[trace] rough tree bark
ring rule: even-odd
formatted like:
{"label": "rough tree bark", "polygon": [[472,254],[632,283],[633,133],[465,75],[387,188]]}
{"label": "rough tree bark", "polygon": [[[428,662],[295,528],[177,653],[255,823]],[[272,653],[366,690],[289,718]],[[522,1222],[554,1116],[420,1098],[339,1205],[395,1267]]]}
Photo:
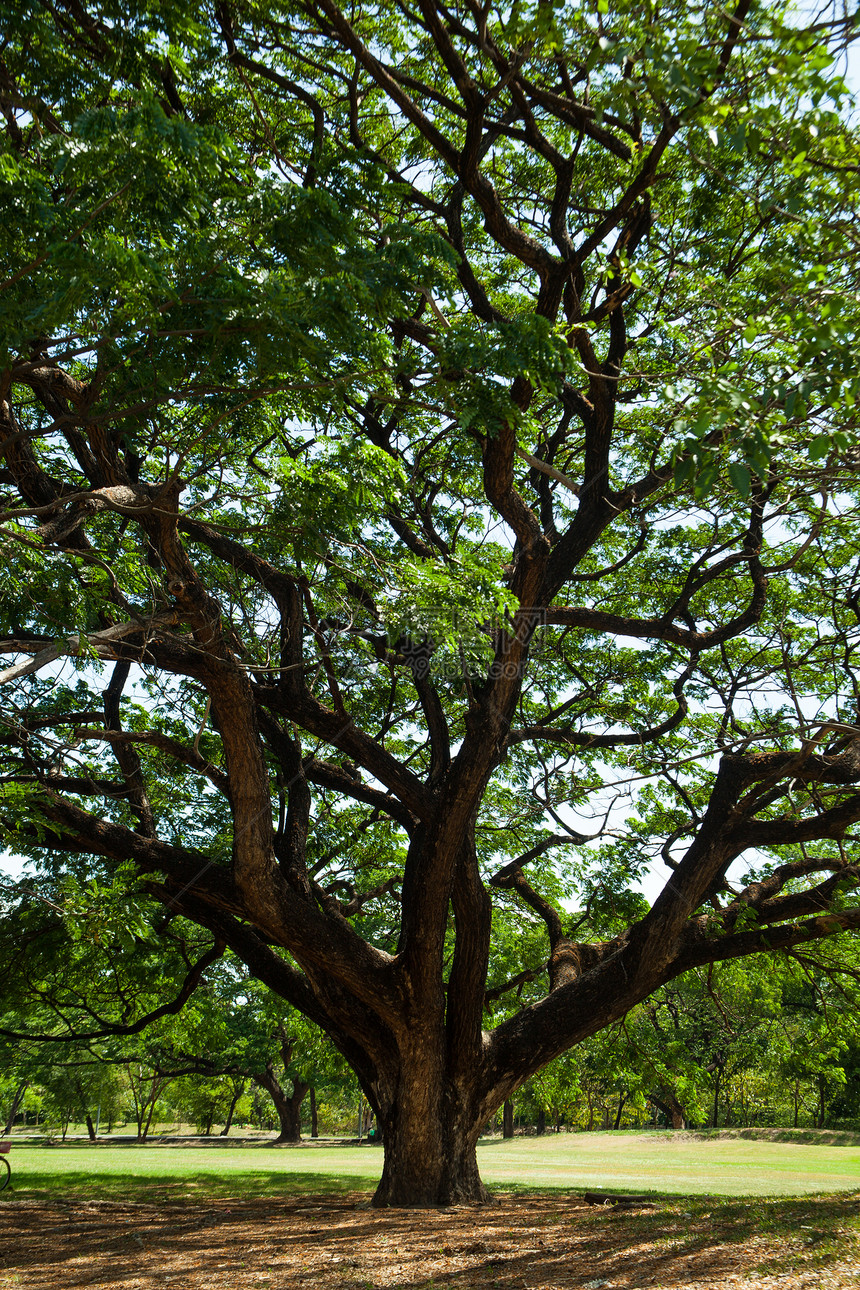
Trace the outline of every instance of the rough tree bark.
{"label": "rough tree bark", "polygon": [[[0,745],[4,785],[32,794],[32,818],[2,806],[1,824],[24,849],[134,866],[163,908],[208,930],[266,985],[320,1026],[357,1073],[386,1149],[376,1204],[425,1206],[486,1199],[475,1158],[479,1131],[530,1075],[689,968],[860,929],[860,909],[845,902],[860,873],[842,843],[860,818],[860,730],[845,721],[787,726],[801,681],[783,621],[784,584],[829,524],[834,492],[825,475],[784,491],[776,464],[722,494],[712,531],[692,482],[701,450],[738,450],[731,417],[689,447],[675,427],[687,393],[737,330],[735,316],[692,356],[658,426],[654,372],[676,371],[681,321],[698,302],[671,303],[694,243],[706,243],[722,291],[746,261],[746,226],[719,253],[715,234],[666,231],[653,212],[672,170],[704,149],[711,103],[731,113],[751,90],[738,54],[750,3],[712,10],[681,99],[631,58],[600,63],[615,96],[609,112],[592,105],[589,66],[614,44],[589,27],[569,54],[518,43],[484,11],[418,0],[400,45],[331,0],[307,0],[299,28],[268,14],[264,39],[230,0],[216,6],[210,45],[250,94],[235,116],[249,167],[237,181],[235,157],[220,167],[234,188],[186,226],[125,351],[126,291],[104,306],[104,331],[88,350],[77,312],[24,339],[0,376],[5,540],[21,551],[20,583],[30,586],[32,553],[46,557],[51,613],[40,618],[35,591],[0,637],[17,703]],[[671,878],[650,909],[611,934],[569,918],[526,871],[554,849],[591,843],[558,814],[615,757],[619,785],[660,775],[670,806],[661,850]],[[164,106],[159,138],[211,126],[193,83],[181,97],[161,40],[123,85],[117,24],[66,9],[55,19],[63,51],[110,75],[118,102],[143,83]],[[546,990],[485,1031],[492,902],[497,895],[521,902],[546,935]],[[494,583],[476,617],[480,666],[462,663],[453,683],[434,675],[427,627],[388,629],[390,600],[408,598],[429,569],[459,611]],[[23,89],[4,69],[0,92],[9,145],[44,186],[42,139],[72,139],[84,89],[31,91],[27,47]],[[53,247],[90,249],[90,220],[121,218],[123,202],[59,180],[39,201],[55,221],[75,214],[66,234],[52,223],[5,288],[37,272]],[[173,288],[192,238],[211,220],[224,237],[254,204],[242,186],[276,169],[289,175],[277,213],[198,261],[195,281]],[[352,254],[338,309],[389,276],[406,285],[396,304],[380,291],[354,326],[343,365],[325,366],[334,339],[306,318]],[[804,658],[802,673],[846,672],[814,710],[840,712],[856,691],[853,632],[838,577],[826,594],[831,659]],[[302,509],[330,468],[309,426],[345,453],[358,478],[365,449],[379,465],[373,485],[333,507],[323,535]],[[356,160],[374,167],[373,212],[357,230],[332,234],[333,256],[322,269],[300,238],[332,219]],[[385,258],[412,223],[432,235],[428,254],[451,262],[444,309],[425,285],[431,269]],[[676,735],[736,700],[700,755],[701,776],[679,786]],[[303,1079],[286,1096],[271,1064],[257,1079],[278,1109],[281,1142],[299,1140]],[[184,846],[189,808],[172,815],[166,767],[199,802],[217,838]],[[89,701],[25,688],[58,657],[74,661]],[[176,709],[139,715],[131,668],[155,678]],[[195,345],[245,254],[247,272],[198,363]],[[739,890],[726,874],[744,852],[775,857],[769,874]],[[259,103],[267,93],[273,121],[306,119],[286,164]],[[540,826],[524,818],[517,757],[531,748]],[[778,602],[738,680],[732,659],[716,682],[711,671],[758,629],[772,597]],[[248,306],[259,283],[292,279],[310,283],[291,314],[280,293]],[[678,204],[700,183],[702,217],[721,169],[709,163],[673,189]],[[756,685],[783,676],[783,706],[755,726]],[[399,875],[365,880],[364,838],[401,866]],[[493,789],[517,789],[499,858]],[[637,693],[615,701],[633,667],[631,640],[651,662]],[[301,437],[291,438],[295,384],[312,365]],[[487,520],[458,583],[460,531]],[[362,911],[387,898],[385,932],[362,934]],[[663,578],[666,534],[678,525],[682,567]],[[553,661],[534,683],[537,626],[548,631]],[[664,274],[651,291],[639,293],[638,254]],[[180,374],[170,392],[148,394],[169,357]],[[281,207],[307,199],[305,223],[280,228]],[[320,166],[348,149],[348,161],[325,191]],[[756,172],[748,202],[760,219],[760,192],[781,191]],[[784,386],[802,385],[819,360],[805,358]],[[144,1139],[155,1104],[140,1097],[139,1132]],[[365,814],[330,842],[331,819]],[[103,694],[92,659],[113,665]],[[352,529],[342,515],[374,494]],[[85,106],[104,117],[101,81]],[[362,368],[365,335],[385,331]],[[790,525],[808,537],[784,556]],[[54,580],[65,569],[69,620]],[[229,346],[249,345],[231,376]],[[309,67],[326,69],[317,90],[308,89]],[[402,157],[381,138],[409,136]],[[355,874],[344,880],[338,864],[355,853]],[[808,555],[819,577],[832,552]],[[260,251],[270,223],[282,241]],[[274,399],[258,424],[250,405]],[[807,424],[797,428],[808,473]],[[851,458],[838,483],[853,488]]]}

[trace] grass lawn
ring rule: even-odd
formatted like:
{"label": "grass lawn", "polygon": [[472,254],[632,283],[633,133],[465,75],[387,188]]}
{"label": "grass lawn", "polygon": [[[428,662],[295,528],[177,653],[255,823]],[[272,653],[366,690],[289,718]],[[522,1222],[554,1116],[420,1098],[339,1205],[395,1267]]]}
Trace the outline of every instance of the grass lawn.
{"label": "grass lawn", "polygon": [[841,1147],[725,1138],[704,1139],[684,1134],[649,1134],[621,1132],[564,1135],[488,1142],[479,1153],[482,1175],[488,1184],[546,1189],[557,1188],[641,1192],[653,1191],[668,1195],[685,1194],[734,1196],[749,1195],[797,1195],[825,1191],[860,1189],[860,1146]]}
{"label": "grass lawn", "polygon": [[[709,1140],[683,1135],[623,1132],[580,1134],[484,1141],[479,1147],[479,1164],[486,1183],[500,1191],[600,1190],[650,1192],[666,1195],[787,1196],[860,1189],[860,1146],[835,1146],[720,1138]],[[381,1172],[382,1152],[378,1146],[307,1145],[275,1148],[266,1144],[234,1145],[225,1142],[211,1145],[57,1145],[48,1147],[14,1143],[12,1151],[13,1185],[0,1194],[0,1199],[33,1199],[54,1195],[135,1201],[188,1197],[276,1197],[285,1193],[372,1190]]]}

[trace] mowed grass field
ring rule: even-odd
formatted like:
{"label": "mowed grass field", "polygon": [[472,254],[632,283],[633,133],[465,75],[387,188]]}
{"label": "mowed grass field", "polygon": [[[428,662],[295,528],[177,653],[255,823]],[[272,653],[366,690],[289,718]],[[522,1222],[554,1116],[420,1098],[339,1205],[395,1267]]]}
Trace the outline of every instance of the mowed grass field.
{"label": "mowed grass field", "polygon": [[[619,1132],[486,1140],[479,1145],[479,1163],[484,1181],[499,1192],[601,1190],[665,1195],[789,1196],[860,1189],[860,1145],[844,1146],[647,1133]],[[146,1202],[173,1197],[274,1197],[303,1192],[372,1191],[381,1173],[382,1151],[378,1146],[307,1144],[292,1147],[222,1143],[206,1144],[99,1145],[67,1144],[40,1146],[12,1142],[13,1183],[0,1196],[0,1202],[54,1196]]]}

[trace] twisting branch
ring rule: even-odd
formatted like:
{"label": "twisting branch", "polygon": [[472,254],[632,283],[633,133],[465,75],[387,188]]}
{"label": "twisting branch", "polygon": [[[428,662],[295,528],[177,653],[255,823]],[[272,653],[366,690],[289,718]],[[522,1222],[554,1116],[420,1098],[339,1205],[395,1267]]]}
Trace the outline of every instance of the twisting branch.
{"label": "twisting branch", "polygon": [[210,949],[191,967],[175,997],[170,1001],[146,1013],[135,1022],[126,1024],[110,1022],[102,1019],[99,1029],[88,1031],[69,1030],[65,1033],[21,1031],[0,1027],[0,1035],[19,1041],[35,1040],[39,1042],[55,1043],[84,1042],[96,1039],[122,1035],[126,1036],[140,1033],[160,1018],[179,1013],[200,984],[207,969],[223,955],[227,947],[225,941],[216,939]]}
{"label": "twisting branch", "polygon": [[[141,762],[133,743],[120,740],[111,742],[114,754],[125,779],[129,805],[137,818],[140,832],[149,837],[155,837],[157,833],[154,814],[146,789]],[[111,679],[104,696],[106,733],[113,732],[121,733],[120,702],[122,692],[130,671],[130,665],[126,662],[116,664]]]}

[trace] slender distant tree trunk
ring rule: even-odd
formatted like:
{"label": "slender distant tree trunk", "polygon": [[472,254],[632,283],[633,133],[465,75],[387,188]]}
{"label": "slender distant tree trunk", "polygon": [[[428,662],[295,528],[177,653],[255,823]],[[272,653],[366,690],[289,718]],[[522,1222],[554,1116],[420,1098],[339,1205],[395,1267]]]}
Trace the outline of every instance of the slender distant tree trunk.
{"label": "slender distant tree trunk", "polygon": [[317,1139],[319,1135],[318,1128],[318,1118],[317,1103],[315,1087],[311,1086],[309,1091],[310,1101],[311,1129],[311,1135],[312,1139]]}
{"label": "slender distant tree trunk", "polygon": [[503,1105],[503,1138],[513,1138],[514,1135],[513,1104],[512,1100],[506,1100]]}
{"label": "slender distant tree trunk", "polygon": [[716,1128],[719,1127],[719,1100],[721,1088],[721,1070],[717,1067],[715,1082],[712,1123],[712,1127]]}
{"label": "slender distant tree trunk", "polygon": [[15,1092],[5,1126],[3,1130],[4,1135],[10,1134],[15,1122],[21,1102],[28,1087],[28,1081],[24,1080],[19,1085]]}
{"label": "slender distant tree trunk", "polygon": [[613,1127],[614,1130],[618,1130],[620,1127],[623,1111],[627,1098],[627,1094],[622,1094],[619,1099],[618,1108]]}
{"label": "slender distant tree trunk", "polygon": [[85,1120],[90,1142],[96,1142],[96,1131],[91,1117],[88,1112],[85,1117]]}
{"label": "slender distant tree trunk", "polygon": [[289,1141],[301,1142],[301,1106],[310,1089],[310,1085],[294,1077],[292,1093],[288,1099],[290,1130],[291,1135]]}
{"label": "slender distant tree trunk", "polygon": [[228,1136],[231,1127],[236,1106],[240,1097],[244,1091],[245,1085],[244,1081],[242,1081],[234,1087],[234,1094],[228,1112],[225,1124],[221,1132],[221,1136]]}
{"label": "slender distant tree trunk", "polygon": [[140,1141],[146,1141],[151,1125],[157,1100],[157,1095],[152,1097],[149,1105],[149,1109],[143,1129],[140,1137]]}
{"label": "slender distant tree trunk", "polygon": [[131,1065],[126,1067],[129,1077],[134,1105],[137,1130],[137,1141],[142,1142],[146,1140],[152,1121],[157,1101],[169,1083],[170,1079],[157,1073],[147,1078],[138,1070],[136,1075]]}

